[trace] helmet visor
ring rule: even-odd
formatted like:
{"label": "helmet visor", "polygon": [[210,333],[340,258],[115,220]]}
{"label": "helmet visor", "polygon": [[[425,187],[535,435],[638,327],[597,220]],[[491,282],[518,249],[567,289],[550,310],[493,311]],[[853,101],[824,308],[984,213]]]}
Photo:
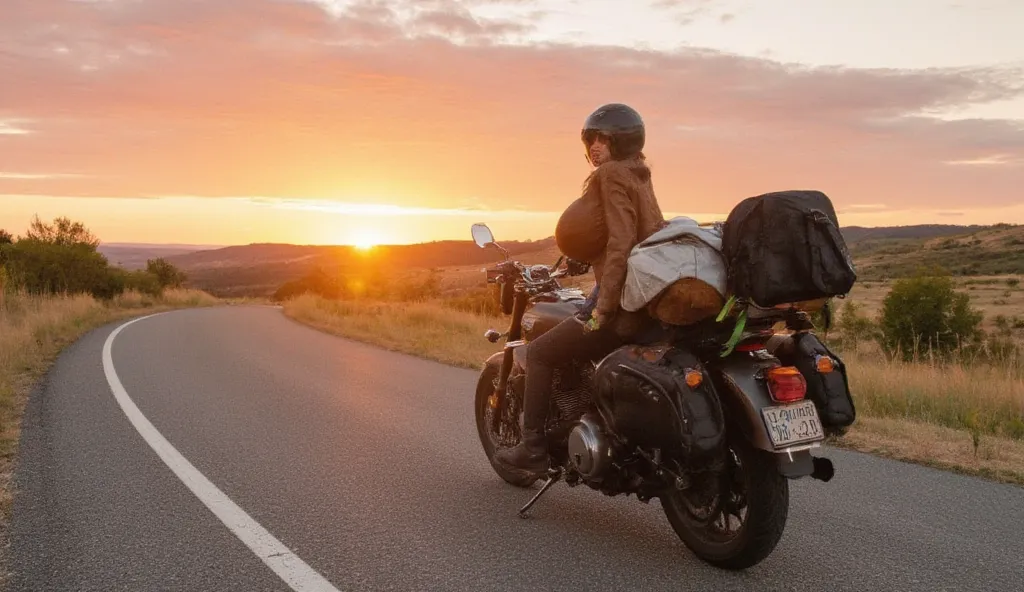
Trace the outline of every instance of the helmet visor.
{"label": "helmet visor", "polygon": [[585,146],[589,148],[597,138],[603,138],[605,142],[609,142],[610,138],[608,134],[594,129],[584,129],[581,133],[581,138]]}

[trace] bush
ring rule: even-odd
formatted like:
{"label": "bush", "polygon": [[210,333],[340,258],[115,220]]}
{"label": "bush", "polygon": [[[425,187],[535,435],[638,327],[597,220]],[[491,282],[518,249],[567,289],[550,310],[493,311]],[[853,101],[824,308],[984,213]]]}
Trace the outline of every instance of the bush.
{"label": "bush", "polygon": [[842,348],[856,349],[860,343],[876,340],[879,336],[878,326],[868,317],[861,314],[861,307],[855,301],[847,299],[843,306],[835,324],[837,340],[837,345]]}
{"label": "bush", "polygon": [[147,271],[130,272],[110,266],[105,256],[97,251],[99,241],[82,223],[59,217],[51,224],[44,223],[35,216],[25,236],[14,241],[8,232],[0,231],[0,284],[7,289],[20,289],[32,294],[89,294],[98,299],[110,300],[129,290],[152,296],[160,296],[165,287],[177,287],[184,279],[184,274],[163,260],[150,260]]}
{"label": "bush", "polygon": [[70,293],[90,293],[97,297],[103,297],[109,290],[112,278],[106,258],[88,244],[63,244],[46,242],[36,239],[22,238],[12,245],[5,246],[5,264],[10,280],[30,293],[39,294]]}
{"label": "bush", "polygon": [[161,289],[170,288],[180,288],[187,279],[186,274],[162,258],[147,260],[146,272],[155,278],[158,284]]}
{"label": "bush", "polygon": [[897,280],[883,302],[881,322],[882,328],[881,345],[891,355],[896,353],[909,360],[922,351],[928,351],[942,355],[949,353],[965,344],[977,342],[981,336],[979,328],[982,318],[982,313],[971,307],[969,294],[955,292],[952,277],[939,271],[919,271],[915,276]]}

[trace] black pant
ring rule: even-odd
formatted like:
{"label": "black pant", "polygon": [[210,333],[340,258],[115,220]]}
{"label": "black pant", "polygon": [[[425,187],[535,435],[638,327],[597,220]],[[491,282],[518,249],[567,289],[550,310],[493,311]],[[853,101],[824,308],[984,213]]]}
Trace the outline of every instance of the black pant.
{"label": "black pant", "polygon": [[528,343],[526,377],[524,400],[524,430],[543,432],[546,421],[554,369],[573,360],[595,361],[605,356],[628,341],[619,336],[611,325],[603,326],[595,331],[586,332],[582,324],[573,317],[569,317],[547,332]]}

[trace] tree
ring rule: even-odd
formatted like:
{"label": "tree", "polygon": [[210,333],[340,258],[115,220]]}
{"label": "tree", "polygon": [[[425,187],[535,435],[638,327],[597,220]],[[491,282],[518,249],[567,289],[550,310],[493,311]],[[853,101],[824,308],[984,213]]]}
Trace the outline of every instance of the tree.
{"label": "tree", "polygon": [[882,345],[890,353],[899,352],[904,359],[910,359],[922,349],[941,354],[950,352],[960,346],[977,341],[981,335],[980,328],[982,313],[971,307],[969,294],[955,292],[952,277],[940,270],[920,270],[915,276],[897,280],[883,301],[882,320]]}
{"label": "tree", "polygon": [[88,246],[95,250],[101,241],[94,235],[80,222],[75,222],[66,217],[57,217],[52,224],[47,224],[41,221],[37,215],[33,218],[25,238],[43,243],[64,246],[83,245]]}
{"label": "tree", "polygon": [[878,329],[871,319],[861,314],[861,306],[854,301],[847,299],[835,324],[836,332],[841,347],[845,348],[856,349],[860,343],[872,341],[878,337]]}
{"label": "tree", "polygon": [[110,291],[110,276],[108,263],[105,257],[87,244],[66,246],[32,239],[23,238],[17,242],[4,248],[5,266],[14,285],[22,286],[31,293],[91,293],[99,297],[105,297]]}
{"label": "tree", "polygon": [[123,291],[124,285],[120,278],[112,271],[105,256],[97,251],[99,240],[80,222],[76,222],[64,217],[56,218],[52,224],[44,223],[35,215],[25,236],[10,244],[0,245],[0,254],[10,282],[32,293],[89,293],[99,298],[109,298]]}
{"label": "tree", "polygon": [[0,245],[13,244],[15,238],[8,232],[6,230],[0,229]]}
{"label": "tree", "polygon": [[161,289],[168,288],[179,288],[187,279],[186,274],[172,264],[161,258],[147,260],[146,272],[155,276]]}

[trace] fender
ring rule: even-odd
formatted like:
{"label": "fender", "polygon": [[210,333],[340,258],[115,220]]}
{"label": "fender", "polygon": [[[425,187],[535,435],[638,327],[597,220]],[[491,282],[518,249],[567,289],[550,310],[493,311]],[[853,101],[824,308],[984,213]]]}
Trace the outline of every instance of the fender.
{"label": "fender", "polygon": [[485,361],[481,369],[482,374],[488,367],[492,366],[500,370],[504,355],[505,354],[501,351],[493,353],[490,357],[488,357]]}
{"label": "fender", "polygon": [[721,402],[727,416],[737,424],[746,439],[756,448],[774,454],[781,472],[785,477],[794,478],[811,475],[815,471],[814,460],[808,448],[800,447],[796,450],[777,450],[771,442],[761,414],[761,409],[775,405],[764,382],[757,377],[762,370],[780,365],[778,359],[773,356],[755,354],[748,357],[733,356],[725,360],[715,361],[709,368]]}

